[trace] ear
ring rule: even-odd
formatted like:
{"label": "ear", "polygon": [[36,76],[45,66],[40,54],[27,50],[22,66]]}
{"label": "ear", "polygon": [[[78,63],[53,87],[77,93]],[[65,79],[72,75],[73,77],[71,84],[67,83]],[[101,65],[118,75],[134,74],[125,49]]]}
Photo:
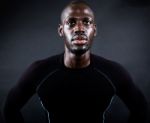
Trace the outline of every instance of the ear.
{"label": "ear", "polygon": [[58,32],[59,36],[62,37],[63,35],[63,26],[60,24],[59,23]]}
{"label": "ear", "polygon": [[98,35],[97,34],[97,27],[95,23],[94,25],[94,36]]}

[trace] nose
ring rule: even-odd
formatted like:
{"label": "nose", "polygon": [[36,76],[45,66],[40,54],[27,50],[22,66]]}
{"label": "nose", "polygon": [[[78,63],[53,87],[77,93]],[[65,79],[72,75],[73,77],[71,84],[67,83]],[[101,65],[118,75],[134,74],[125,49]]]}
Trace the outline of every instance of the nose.
{"label": "nose", "polygon": [[84,35],[85,33],[85,31],[75,31],[75,34],[78,35]]}
{"label": "nose", "polygon": [[81,23],[83,22],[78,22],[76,25],[75,29],[75,33],[79,35],[80,34],[84,34],[85,33],[85,29],[83,24]]}

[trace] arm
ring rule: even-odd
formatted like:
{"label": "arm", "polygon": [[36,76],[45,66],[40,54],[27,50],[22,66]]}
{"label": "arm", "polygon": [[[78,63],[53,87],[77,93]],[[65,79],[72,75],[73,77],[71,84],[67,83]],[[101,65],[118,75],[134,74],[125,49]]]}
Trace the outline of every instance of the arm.
{"label": "arm", "polygon": [[147,119],[148,111],[148,105],[146,100],[144,96],[140,90],[134,83],[127,71],[125,70],[120,66],[119,65],[117,72],[116,70],[114,74],[115,85],[117,90],[117,94],[119,97],[125,104],[128,108],[130,112],[128,123],[146,123]]}
{"label": "arm", "polygon": [[[148,105],[144,96],[138,88],[134,88],[133,86],[132,91],[128,92],[130,93],[129,100],[129,101],[125,99],[123,99],[125,103],[130,110],[130,114],[128,122],[131,123],[135,123],[133,122],[140,123],[145,123],[147,121],[148,109]],[[131,98],[132,96],[132,100]]]}
{"label": "arm", "polygon": [[21,110],[22,108],[32,96],[35,93],[36,87],[41,76],[39,74],[40,69],[37,62],[35,62],[30,66],[17,83],[9,92],[4,103],[3,112],[3,116],[5,123],[23,123],[23,117],[21,113]]}
{"label": "arm", "polygon": [[[18,85],[15,86],[17,87],[13,87],[9,92],[7,97],[6,98],[3,110],[3,115],[5,123],[9,123],[13,122],[20,123],[24,123],[23,117],[21,113],[21,110],[24,105],[30,97],[26,97],[28,96],[26,94],[22,94],[27,92],[27,89],[24,93],[22,89],[18,87]],[[31,95],[32,97],[32,94]]]}
{"label": "arm", "polygon": [[125,84],[124,86],[118,95],[126,105],[128,108],[130,112],[128,123],[145,123],[147,118],[148,110],[148,105],[144,96],[140,90],[139,89],[139,88],[134,85],[134,82],[133,84],[131,80],[130,83],[129,82],[126,86]]}

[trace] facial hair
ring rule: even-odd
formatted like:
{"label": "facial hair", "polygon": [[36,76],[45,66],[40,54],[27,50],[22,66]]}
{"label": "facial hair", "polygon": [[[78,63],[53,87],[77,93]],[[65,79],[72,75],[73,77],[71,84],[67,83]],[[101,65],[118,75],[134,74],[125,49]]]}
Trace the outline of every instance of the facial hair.
{"label": "facial hair", "polygon": [[76,55],[81,55],[88,51],[90,48],[91,47],[87,44],[79,46],[74,46],[71,48],[70,49],[71,52]]}

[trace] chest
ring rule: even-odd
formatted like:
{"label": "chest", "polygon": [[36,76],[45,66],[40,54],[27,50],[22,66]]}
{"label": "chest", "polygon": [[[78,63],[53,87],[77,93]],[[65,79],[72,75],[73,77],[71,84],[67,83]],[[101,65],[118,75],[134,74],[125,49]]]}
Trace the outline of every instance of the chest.
{"label": "chest", "polygon": [[108,105],[111,99],[115,92],[111,81],[106,75],[99,71],[94,69],[89,69],[91,70],[75,71],[69,71],[59,70],[49,74],[49,75],[40,85],[37,91],[40,98],[44,106],[49,110],[62,110],[65,106],[65,110],[67,109],[69,110],[73,108],[74,108],[74,110],[80,109],[87,110],[87,106],[89,107],[90,105],[91,110],[96,109],[100,109],[104,110]]}
{"label": "chest", "polygon": [[76,96],[87,96],[92,95],[90,96],[96,95],[100,95],[106,93],[113,93],[114,91],[113,85],[110,79],[103,73],[97,70],[91,69],[90,70],[82,71],[67,71],[59,70],[49,75],[40,85],[38,90],[41,91],[47,95],[55,95]]}

